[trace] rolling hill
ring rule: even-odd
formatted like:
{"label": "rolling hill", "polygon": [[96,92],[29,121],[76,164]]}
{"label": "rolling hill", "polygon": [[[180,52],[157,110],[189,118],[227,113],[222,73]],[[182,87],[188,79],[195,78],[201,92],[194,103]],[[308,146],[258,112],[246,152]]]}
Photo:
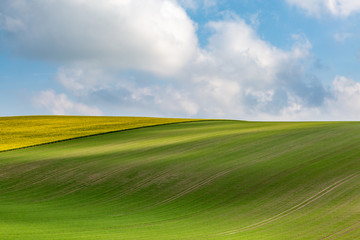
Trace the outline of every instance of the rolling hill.
{"label": "rolling hill", "polygon": [[203,120],[140,128],[73,139],[21,149],[0,152],[0,239],[157,239],[360,239],[360,122],[253,122],[222,120]]}

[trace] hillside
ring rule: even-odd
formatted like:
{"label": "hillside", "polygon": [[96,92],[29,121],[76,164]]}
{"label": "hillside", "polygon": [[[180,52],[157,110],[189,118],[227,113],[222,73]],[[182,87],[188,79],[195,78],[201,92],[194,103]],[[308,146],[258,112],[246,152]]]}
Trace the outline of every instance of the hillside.
{"label": "hillside", "polygon": [[331,239],[360,239],[360,122],[251,122],[214,120],[171,124],[98,135],[10,151],[0,152],[0,239],[90,239],[154,239],[158,240],[179,239]]}

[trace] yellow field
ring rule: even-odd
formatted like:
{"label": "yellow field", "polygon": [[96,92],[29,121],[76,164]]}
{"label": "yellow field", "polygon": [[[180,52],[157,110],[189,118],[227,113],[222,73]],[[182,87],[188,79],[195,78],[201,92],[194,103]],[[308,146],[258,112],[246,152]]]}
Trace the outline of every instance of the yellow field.
{"label": "yellow field", "polygon": [[25,116],[21,117],[0,117],[0,151],[13,149],[35,145],[62,140],[108,132],[130,129],[134,128],[179,122],[194,121],[194,119],[157,118],[141,117],[90,117],[68,116]]}

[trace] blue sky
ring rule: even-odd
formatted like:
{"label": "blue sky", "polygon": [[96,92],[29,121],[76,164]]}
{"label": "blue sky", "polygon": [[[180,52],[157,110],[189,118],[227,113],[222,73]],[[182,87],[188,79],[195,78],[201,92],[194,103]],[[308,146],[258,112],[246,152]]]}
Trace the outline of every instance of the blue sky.
{"label": "blue sky", "polygon": [[225,118],[255,120],[360,120],[360,2],[356,0],[204,0],[101,0],[1,0],[0,5],[0,116],[52,114],[65,115],[91,115]]}

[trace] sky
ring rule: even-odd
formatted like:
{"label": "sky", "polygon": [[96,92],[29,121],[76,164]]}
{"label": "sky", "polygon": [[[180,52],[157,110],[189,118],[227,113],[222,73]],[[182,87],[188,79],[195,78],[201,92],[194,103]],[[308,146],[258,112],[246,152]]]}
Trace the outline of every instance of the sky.
{"label": "sky", "polygon": [[37,115],[57,115],[134,116],[238,119],[244,120],[277,121],[360,120],[360,1],[354,0],[101,0],[0,0],[0,116]]}

